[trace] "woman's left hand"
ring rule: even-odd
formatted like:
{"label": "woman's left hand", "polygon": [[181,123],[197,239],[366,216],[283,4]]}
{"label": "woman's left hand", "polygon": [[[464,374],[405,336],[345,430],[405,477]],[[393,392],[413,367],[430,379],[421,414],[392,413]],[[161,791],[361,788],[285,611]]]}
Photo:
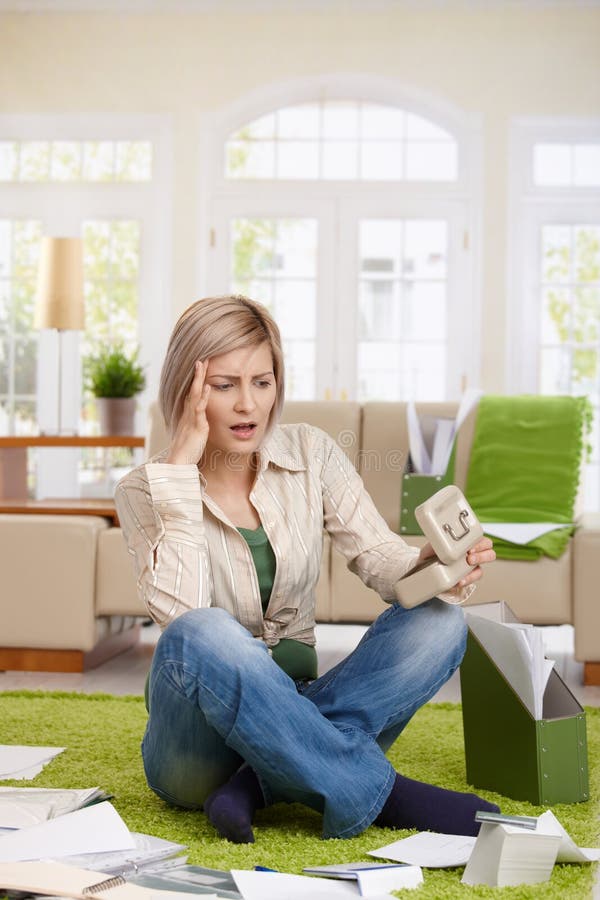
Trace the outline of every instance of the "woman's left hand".
{"label": "woman's left hand", "polygon": [[[468,552],[466,558],[467,563],[474,567],[460,582],[450,590],[458,594],[462,588],[478,581],[483,576],[482,564],[493,562],[496,558],[492,540],[487,537],[482,537]],[[418,560],[419,563],[435,555],[431,544],[427,543],[421,549]]]}

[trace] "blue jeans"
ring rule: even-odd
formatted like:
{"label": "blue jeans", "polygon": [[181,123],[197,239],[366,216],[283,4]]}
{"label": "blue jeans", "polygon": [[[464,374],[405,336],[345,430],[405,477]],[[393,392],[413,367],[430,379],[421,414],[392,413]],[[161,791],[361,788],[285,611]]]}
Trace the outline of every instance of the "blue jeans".
{"label": "blue jeans", "polygon": [[157,644],[149,679],[149,719],[141,748],[148,784],[160,797],[175,805],[198,809],[214,789],[228,780],[244,762],[252,766],[261,783],[266,805],[281,801],[303,803],[323,814],[323,836],[346,838],[358,834],[374,821],[391,792],[396,773],[384,754],[414,714],[441,687],[460,664],[465,650],[466,628],[462,610],[434,599],[409,611],[394,603],[370,627],[355,650],[335,667],[311,683],[297,686],[271,658],[266,647],[221,608],[203,608],[187,612],[169,624]]}

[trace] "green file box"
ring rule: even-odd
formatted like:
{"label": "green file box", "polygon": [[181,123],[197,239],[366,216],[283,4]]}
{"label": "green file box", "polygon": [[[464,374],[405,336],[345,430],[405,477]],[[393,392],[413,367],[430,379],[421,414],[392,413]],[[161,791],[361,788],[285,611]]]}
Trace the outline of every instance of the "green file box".
{"label": "green file box", "polygon": [[415,517],[415,508],[428,499],[435,493],[453,482],[454,474],[455,447],[454,446],[448,465],[446,473],[442,475],[427,475],[414,472],[407,468],[402,477],[401,513],[400,518],[400,535],[422,535],[423,532]]}
{"label": "green file box", "polygon": [[554,669],[551,674],[543,697],[543,718],[536,721],[474,635],[469,631],[466,653],[460,671],[467,782],[477,788],[484,788],[515,799],[526,800],[536,805],[582,802],[589,799],[586,728],[585,712]]}

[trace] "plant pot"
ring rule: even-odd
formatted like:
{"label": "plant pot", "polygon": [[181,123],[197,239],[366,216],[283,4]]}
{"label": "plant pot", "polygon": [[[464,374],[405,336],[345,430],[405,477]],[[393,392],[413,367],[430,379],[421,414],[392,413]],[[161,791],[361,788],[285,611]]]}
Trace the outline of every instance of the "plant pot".
{"label": "plant pot", "polygon": [[136,397],[118,398],[106,397],[108,398],[96,398],[99,416],[101,435],[133,435],[136,404]]}

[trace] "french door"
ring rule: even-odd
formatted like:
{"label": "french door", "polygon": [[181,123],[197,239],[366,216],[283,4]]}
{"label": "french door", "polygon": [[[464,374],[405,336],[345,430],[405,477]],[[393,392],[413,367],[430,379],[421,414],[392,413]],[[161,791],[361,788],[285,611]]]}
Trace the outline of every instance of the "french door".
{"label": "french door", "polygon": [[287,395],[289,399],[432,400],[456,397],[467,383],[477,383],[478,361],[474,352],[477,316],[473,307],[473,281],[471,257],[467,237],[467,208],[458,201],[412,201],[379,193],[348,198],[303,196],[298,192],[292,197],[265,200],[257,195],[219,197],[213,204],[212,250],[208,281],[209,293],[241,292],[267,305],[281,328],[286,361]]}

